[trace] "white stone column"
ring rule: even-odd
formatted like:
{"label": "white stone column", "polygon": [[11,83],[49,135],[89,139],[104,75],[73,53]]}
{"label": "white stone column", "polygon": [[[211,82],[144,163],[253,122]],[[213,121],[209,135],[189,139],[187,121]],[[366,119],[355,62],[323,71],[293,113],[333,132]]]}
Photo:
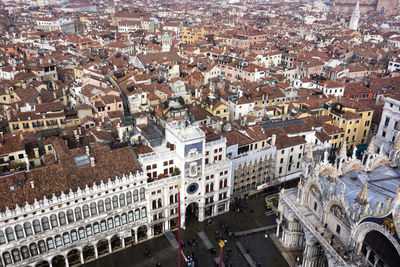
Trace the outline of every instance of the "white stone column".
{"label": "white stone column", "polygon": [[198,220],[199,222],[203,222],[204,220],[204,207],[200,207],[199,205],[199,209],[198,213],[199,211],[199,216]]}
{"label": "white stone column", "polygon": [[111,240],[109,239],[107,239],[108,245],[109,253],[112,253],[112,247]]}
{"label": "white stone column", "polygon": [[379,259],[375,256],[374,260],[374,264],[373,267],[376,267],[378,263]]}
{"label": "white stone column", "polygon": [[95,259],[99,258],[98,257],[98,252],[97,247],[98,246],[94,245]]}
{"label": "white stone column", "polygon": [[69,263],[67,257],[65,257],[65,267],[69,267]]}
{"label": "white stone column", "polygon": [[80,261],[82,265],[84,262],[84,258],[83,251],[81,251],[80,254]]}
{"label": "white stone column", "polygon": [[125,238],[121,238],[122,244],[122,248],[125,248]]}
{"label": "white stone column", "polygon": [[276,237],[280,238],[279,237],[280,229],[280,224],[279,222],[277,226]]}
{"label": "white stone column", "polygon": [[137,231],[137,228],[135,232],[134,230],[134,234],[135,244],[139,243],[138,242]]}
{"label": "white stone column", "polygon": [[153,230],[151,226],[150,225],[147,229],[147,239],[151,239],[149,238],[153,237],[153,233],[152,235]]}

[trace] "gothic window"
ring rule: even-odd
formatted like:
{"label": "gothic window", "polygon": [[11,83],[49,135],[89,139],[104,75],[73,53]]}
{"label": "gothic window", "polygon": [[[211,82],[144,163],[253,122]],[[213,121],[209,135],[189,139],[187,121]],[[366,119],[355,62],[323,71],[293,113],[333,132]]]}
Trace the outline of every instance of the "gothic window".
{"label": "gothic window", "polygon": [[42,253],[46,252],[47,248],[46,247],[45,241],[41,240],[38,242],[38,244],[40,253],[42,254]]}
{"label": "gothic window", "polygon": [[162,207],[162,202],[161,198],[159,199],[158,200],[158,208]]}
{"label": "gothic window", "polygon": [[118,197],[117,196],[113,196],[112,199],[112,203],[113,209],[119,208],[118,207]]}
{"label": "gothic window", "polygon": [[30,222],[25,222],[24,225],[25,235],[28,236],[32,235],[33,233],[32,229],[31,224]]}
{"label": "gothic window", "polygon": [[30,257],[29,250],[27,246],[23,246],[21,249],[22,258],[25,259],[29,258]]}
{"label": "gothic window", "polygon": [[60,212],[58,216],[59,218],[59,222],[61,227],[62,226],[66,224],[65,212],[64,214],[64,212]]}
{"label": "gothic window", "polygon": [[17,262],[21,260],[20,254],[18,249],[14,249],[13,251],[12,249],[12,255],[15,263],[16,262]]}
{"label": "gothic window", "polygon": [[98,210],[99,214],[103,213],[104,211],[104,204],[103,200],[99,200],[98,203]]}
{"label": "gothic window", "polygon": [[35,234],[37,234],[41,232],[41,230],[40,221],[36,219],[33,221],[33,226]]}
{"label": "gothic window", "polygon": [[97,214],[96,203],[94,202],[93,201],[90,205],[90,211],[92,216],[98,215]]}
{"label": "gothic window", "polygon": [[5,265],[12,264],[12,261],[11,256],[9,252],[4,252],[3,254],[3,258]]}
{"label": "gothic window", "polygon": [[135,211],[135,220],[139,220],[140,218],[140,211],[141,210],[137,209]]}
{"label": "gothic window", "polygon": [[138,194],[138,190],[137,189],[133,191],[133,198],[134,202],[135,202],[139,201]]}
{"label": "gothic window", "polygon": [[127,217],[126,213],[123,213],[121,216],[121,221],[122,225],[127,224]]}
{"label": "gothic window", "polygon": [[134,220],[134,218],[133,211],[129,211],[128,214],[128,222],[133,222]]}
{"label": "gothic window", "polygon": [[127,205],[128,205],[132,203],[132,194],[130,191],[126,193],[126,201]]}
{"label": "gothic window", "polygon": [[86,227],[86,236],[88,237],[92,235],[92,227],[93,226],[89,225],[87,226]]}
{"label": "gothic window", "polygon": [[70,237],[69,233],[65,233],[64,232],[63,237],[64,244],[69,244],[70,242]]}
{"label": "gothic window", "polygon": [[84,218],[88,218],[90,216],[89,211],[89,207],[86,203],[82,208],[83,212],[83,216]]}
{"label": "gothic window", "polygon": [[[75,210],[75,215],[76,221],[78,221],[82,219],[82,218],[81,208],[80,207],[76,207]],[[68,221],[71,222],[69,218],[68,217]],[[72,220],[73,222],[73,217]]]}
{"label": "gothic window", "polygon": [[174,202],[174,196],[172,195],[170,195],[170,204],[173,204]]}
{"label": "gothic window", "polygon": [[62,246],[62,240],[60,235],[56,235],[58,236],[55,236],[55,246],[58,247]]}
{"label": "gothic window", "polygon": [[45,231],[51,228],[50,227],[49,221],[47,217],[43,217],[42,219],[42,223],[43,231]]}
{"label": "gothic window", "polygon": [[51,227],[54,228],[58,226],[57,216],[54,214],[53,213],[50,217],[50,219]]}
{"label": "gothic window", "polygon": [[34,243],[33,243],[29,245],[30,254],[33,256],[37,255],[38,253],[37,245]]}
{"label": "gothic window", "polygon": [[107,222],[108,228],[109,229],[115,228],[114,227],[114,225],[113,218],[108,218]]}
{"label": "gothic window", "polygon": [[78,240],[77,230],[76,232],[76,230],[72,230],[71,233],[71,238],[72,242],[74,242]]}
{"label": "gothic window", "polygon": [[78,229],[79,240],[80,239],[86,238],[85,237],[85,229],[82,227]]}
{"label": "gothic window", "polygon": [[140,199],[141,201],[145,199],[145,189],[144,188],[140,188]]}
{"label": "gothic window", "polygon": [[121,208],[123,206],[125,206],[125,196],[122,192],[122,194],[120,194],[119,199]]}
{"label": "gothic window", "polygon": [[95,222],[93,225],[93,230],[94,234],[96,234],[100,232],[99,223]]}
{"label": "gothic window", "polygon": [[8,242],[15,240],[15,238],[13,230],[10,226],[9,228],[8,228],[5,230]]}
{"label": "gothic window", "polygon": [[115,216],[114,220],[115,224],[115,228],[116,227],[120,226],[120,218],[117,214],[117,216]]}
{"label": "gothic window", "polygon": [[110,198],[106,198],[105,202],[106,210],[107,211],[111,210],[111,199]]}
{"label": "gothic window", "polygon": [[106,225],[106,221],[104,220],[102,220],[100,224],[100,227],[102,232],[107,230]]}
{"label": "gothic window", "polygon": [[0,230],[0,245],[3,244],[7,243],[6,242],[5,239],[4,232]]}
{"label": "gothic window", "polygon": [[70,210],[67,210],[67,217],[68,223],[73,223],[74,221],[74,215],[72,209],[68,209]]}
{"label": "gothic window", "polygon": [[142,207],[141,211],[142,215],[141,213],[143,219],[144,218],[147,216],[146,211],[146,207]]}
{"label": "gothic window", "polygon": [[48,250],[54,249],[54,243],[52,238],[48,238],[46,244],[47,242],[47,246]]}
{"label": "gothic window", "polygon": [[15,229],[15,231],[17,239],[23,238],[24,236],[24,235],[23,231],[22,226],[18,225],[16,225],[14,229]]}

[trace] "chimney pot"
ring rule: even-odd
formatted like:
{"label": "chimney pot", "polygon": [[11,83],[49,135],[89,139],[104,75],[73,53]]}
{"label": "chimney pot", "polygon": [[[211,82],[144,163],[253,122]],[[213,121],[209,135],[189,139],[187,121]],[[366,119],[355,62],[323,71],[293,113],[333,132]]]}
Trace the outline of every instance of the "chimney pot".
{"label": "chimney pot", "polygon": [[34,189],[36,187],[34,185],[34,181],[30,181],[31,188]]}
{"label": "chimney pot", "polygon": [[96,166],[94,157],[91,157],[90,160],[92,168],[93,167],[95,167]]}

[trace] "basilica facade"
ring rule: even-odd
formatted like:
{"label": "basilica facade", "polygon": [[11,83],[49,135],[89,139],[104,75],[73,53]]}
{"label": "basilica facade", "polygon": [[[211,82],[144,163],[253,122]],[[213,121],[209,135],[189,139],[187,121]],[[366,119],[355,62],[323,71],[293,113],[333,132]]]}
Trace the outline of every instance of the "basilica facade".
{"label": "basilica facade", "polygon": [[303,161],[303,174],[297,188],[282,190],[280,194],[279,207],[278,227],[276,235],[284,247],[290,250],[303,251],[303,257],[300,259],[303,267],[323,266],[397,266],[400,261],[400,168],[400,138],[394,148],[386,154],[381,151],[377,154],[374,149],[374,138],[361,159],[357,158],[355,149],[349,157],[344,144],[335,163],[330,163],[326,154],[324,160],[318,163],[314,161],[311,145]]}

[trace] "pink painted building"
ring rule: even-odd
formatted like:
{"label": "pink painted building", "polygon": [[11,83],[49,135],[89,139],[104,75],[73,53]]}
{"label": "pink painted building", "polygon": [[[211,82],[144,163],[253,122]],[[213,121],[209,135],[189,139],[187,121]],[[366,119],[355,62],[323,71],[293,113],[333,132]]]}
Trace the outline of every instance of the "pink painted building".
{"label": "pink painted building", "polygon": [[258,80],[266,76],[267,69],[248,62],[241,60],[235,60],[237,61],[229,62],[223,61],[219,61],[218,66],[220,68],[221,74],[225,76],[228,80],[233,81],[246,81],[253,82]]}
{"label": "pink painted building", "polygon": [[233,35],[232,40],[232,46],[235,48],[241,49],[245,50],[249,48],[253,45],[265,43],[267,39],[267,35],[265,32],[259,31],[254,31],[248,34],[237,34]]}

